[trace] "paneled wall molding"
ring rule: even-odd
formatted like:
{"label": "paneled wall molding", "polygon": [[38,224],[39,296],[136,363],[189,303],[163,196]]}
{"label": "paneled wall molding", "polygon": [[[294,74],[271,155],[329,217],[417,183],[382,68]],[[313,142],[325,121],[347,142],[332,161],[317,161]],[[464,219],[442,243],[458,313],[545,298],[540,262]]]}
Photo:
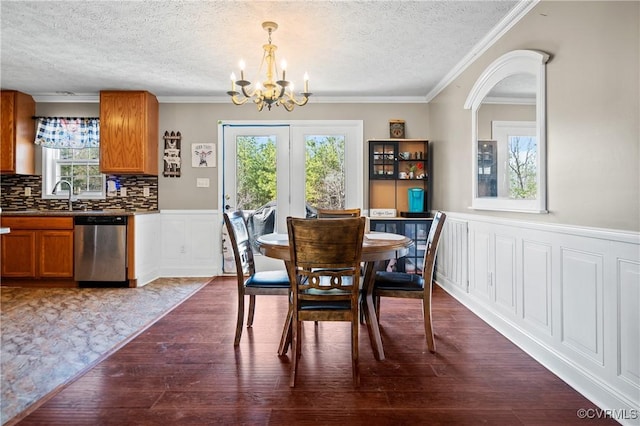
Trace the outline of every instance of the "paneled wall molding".
{"label": "paneled wall molding", "polygon": [[222,248],[221,240],[222,218],[218,210],[161,210],[161,237],[160,262],[161,277],[208,277],[222,274]]}
{"label": "paneled wall molding", "polygon": [[133,216],[134,242],[135,247],[134,262],[134,266],[136,282],[138,287],[146,285],[161,276],[160,263],[160,214],[145,214]]}
{"label": "paneled wall molding", "polygon": [[501,225],[518,227],[527,229],[551,232],[558,234],[578,235],[580,236],[601,239],[609,241],[625,242],[634,244],[640,247],[640,232],[602,228],[571,225],[541,222],[536,222],[481,215],[458,213],[447,213],[447,220],[451,218],[460,221],[468,222],[487,223],[495,225]]}
{"label": "paneled wall molding", "polygon": [[[635,232],[522,221],[497,217],[449,212],[438,255],[436,278],[438,284],[493,327],[604,410],[625,410],[630,416],[640,412],[640,233]],[[624,424],[633,424],[636,418],[618,419]]]}

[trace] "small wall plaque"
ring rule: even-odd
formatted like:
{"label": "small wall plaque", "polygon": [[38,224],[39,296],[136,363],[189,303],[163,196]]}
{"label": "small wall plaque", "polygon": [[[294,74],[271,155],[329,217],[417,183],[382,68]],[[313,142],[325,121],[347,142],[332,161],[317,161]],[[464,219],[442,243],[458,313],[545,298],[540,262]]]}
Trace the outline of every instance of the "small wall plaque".
{"label": "small wall plaque", "polygon": [[389,121],[390,131],[390,137],[393,138],[405,138],[405,120],[393,119]]}
{"label": "small wall plaque", "polygon": [[216,167],[216,158],[215,143],[193,143],[192,146],[192,167]]}

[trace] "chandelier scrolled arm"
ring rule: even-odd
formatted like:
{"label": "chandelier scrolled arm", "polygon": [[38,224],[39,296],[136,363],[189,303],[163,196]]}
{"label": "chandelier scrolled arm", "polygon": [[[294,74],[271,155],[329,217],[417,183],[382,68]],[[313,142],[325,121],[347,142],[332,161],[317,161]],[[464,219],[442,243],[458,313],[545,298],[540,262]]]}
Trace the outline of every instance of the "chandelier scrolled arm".
{"label": "chandelier scrolled arm", "polygon": [[[292,111],[295,106],[302,106],[306,105],[311,94],[308,89],[309,78],[306,72],[304,78],[304,91],[300,93],[300,100],[294,95],[293,84],[286,79],[286,64],[283,60],[281,79],[274,81],[278,74],[275,56],[277,46],[271,43],[271,34],[279,27],[273,22],[265,22],[261,25],[268,33],[268,44],[263,45],[264,53],[260,69],[265,65],[266,79],[261,83],[257,83],[251,87],[252,83],[244,78],[244,61],[240,62],[240,79],[236,80],[235,74],[231,73],[231,81],[232,89],[226,93],[231,97],[232,104],[242,105],[251,100],[255,103],[259,111],[262,111],[265,105],[270,110],[273,105],[278,106],[282,105],[287,111]],[[240,88],[238,92],[236,85]]]}

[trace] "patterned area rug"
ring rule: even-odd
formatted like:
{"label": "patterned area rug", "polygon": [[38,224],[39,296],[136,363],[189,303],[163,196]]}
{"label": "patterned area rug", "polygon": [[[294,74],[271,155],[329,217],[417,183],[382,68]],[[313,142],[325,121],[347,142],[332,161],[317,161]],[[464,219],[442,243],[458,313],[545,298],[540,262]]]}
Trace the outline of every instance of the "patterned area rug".
{"label": "patterned area rug", "polygon": [[37,289],[0,287],[0,346],[1,400],[0,421],[5,423],[60,386],[69,382],[77,376],[110,354],[205,285],[212,278],[161,278],[140,288],[41,288]]}

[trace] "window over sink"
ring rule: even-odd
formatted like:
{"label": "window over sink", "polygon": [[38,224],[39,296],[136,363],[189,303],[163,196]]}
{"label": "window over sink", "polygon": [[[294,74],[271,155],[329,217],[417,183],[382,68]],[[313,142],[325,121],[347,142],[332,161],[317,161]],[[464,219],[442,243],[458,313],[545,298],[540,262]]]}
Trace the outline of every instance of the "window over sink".
{"label": "window over sink", "polygon": [[93,147],[80,149],[66,148],[59,149],[42,147],[42,197],[46,199],[63,198],[69,198],[69,190],[67,185],[59,185],[55,195],[53,189],[57,181],[65,180],[71,183],[73,188],[73,196],[79,199],[105,199],[105,175],[99,172],[99,147]]}
{"label": "window over sink", "polygon": [[[42,146],[42,194],[43,199],[68,198],[73,197],[79,199],[105,199],[105,177],[100,171],[100,123],[98,117],[38,117],[35,144]],[[55,185],[60,181],[67,181],[69,185]]]}

